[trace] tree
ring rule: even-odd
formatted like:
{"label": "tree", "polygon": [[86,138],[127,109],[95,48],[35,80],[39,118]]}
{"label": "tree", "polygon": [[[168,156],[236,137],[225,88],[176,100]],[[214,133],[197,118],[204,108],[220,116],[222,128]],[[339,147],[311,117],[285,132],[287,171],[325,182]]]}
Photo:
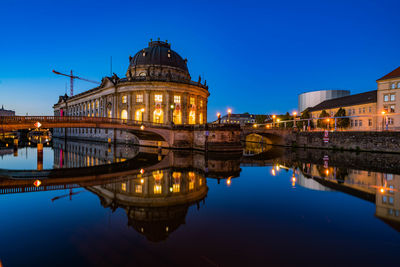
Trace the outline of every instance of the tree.
{"label": "tree", "polygon": [[[289,121],[287,122],[286,123],[286,128],[292,128],[293,126],[293,122],[289,120],[292,120],[293,118],[288,112],[284,115],[280,116],[281,121]],[[280,127],[284,127],[285,125],[285,123],[279,123],[281,124]]]}
{"label": "tree", "polygon": [[306,127],[308,127],[308,125],[312,128],[314,128],[314,125],[312,120],[311,119],[309,124],[307,120],[308,119],[312,118],[311,117],[310,113],[308,108],[302,112],[302,113],[300,117],[301,121],[297,121],[296,124],[299,129],[303,129],[304,125]]}
{"label": "tree", "polygon": [[[338,127],[343,129],[349,127],[350,123],[350,119],[348,118],[338,118],[337,120],[336,118],[336,123],[337,127]],[[336,112],[335,117],[344,117],[346,116],[346,112],[345,109],[341,108]]]}
{"label": "tree", "polygon": [[[317,127],[325,129],[328,127],[328,121],[325,120],[327,119],[318,119],[317,123]],[[329,114],[325,111],[327,110],[323,110],[319,116],[319,118],[328,118],[329,116]]]}

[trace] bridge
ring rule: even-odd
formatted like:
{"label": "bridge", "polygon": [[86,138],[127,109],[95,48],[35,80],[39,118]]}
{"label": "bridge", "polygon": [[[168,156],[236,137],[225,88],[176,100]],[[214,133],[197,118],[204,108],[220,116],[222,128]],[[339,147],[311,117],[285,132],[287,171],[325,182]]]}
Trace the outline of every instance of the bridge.
{"label": "bridge", "polygon": [[214,124],[192,125],[176,125],[109,118],[98,117],[52,116],[2,116],[0,119],[0,134],[17,130],[35,128],[35,123],[40,122],[42,128],[90,128],[117,129],[129,132],[136,136],[139,140],[139,145],[144,145],[168,148],[175,148],[194,149],[214,151],[226,150],[227,151],[238,151],[242,149],[240,143],[240,125],[234,125]]}

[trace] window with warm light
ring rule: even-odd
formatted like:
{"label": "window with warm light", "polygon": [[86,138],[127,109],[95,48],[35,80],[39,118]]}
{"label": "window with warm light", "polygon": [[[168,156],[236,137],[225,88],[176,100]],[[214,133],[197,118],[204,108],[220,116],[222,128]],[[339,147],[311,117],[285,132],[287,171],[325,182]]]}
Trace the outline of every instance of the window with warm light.
{"label": "window with warm light", "polygon": [[182,124],[182,114],[180,110],[175,109],[173,112],[173,120],[174,124]]}
{"label": "window with warm light", "polygon": [[154,185],[154,194],[161,194],[162,192],[162,186],[160,185]]}
{"label": "window with warm light", "polygon": [[194,97],[190,97],[190,105],[194,106],[195,104],[195,98]]}
{"label": "window with warm light", "polygon": [[95,105],[96,105],[96,109],[100,108],[99,107],[99,102],[100,101],[96,100]]}
{"label": "window with warm light", "polygon": [[154,109],[153,116],[153,122],[158,123],[163,123],[163,111],[160,109],[156,109],[155,111]]}
{"label": "window with warm light", "polygon": [[174,95],[174,102],[175,104],[180,103],[181,103],[181,96],[177,95]]}
{"label": "window with warm light", "polygon": [[121,119],[123,120],[127,120],[128,118],[128,114],[127,110],[122,110],[121,115]]}
{"label": "window with warm light", "polygon": [[135,116],[135,120],[138,121],[143,121],[143,113],[145,112],[142,112],[142,109],[138,109],[137,111],[136,109]]}
{"label": "window with warm light", "polygon": [[107,116],[108,118],[112,118],[112,111],[110,110],[107,111]]}
{"label": "window with warm light", "polygon": [[200,106],[202,109],[203,105],[203,100],[200,100]]}
{"label": "window with warm light", "polygon": [[203,114],[201,113],[199,113],[199,124],[203,124]]}
{"label": "window with warm light", "polygon": [[143,101],[143,94],[137,94],[136,97],[136,102],[138,103],[142,103]]}
{"label": "window with warm light", "polygon": [[161,103],[163,101],[163,97],[162,94],[156,94],[154,100],[155,98],[155,102],[157,103]]}
{"label": "window with warm light", "polygon": [[122,191],[126,191],[126,183],[122,183],[121,185],[121,189]]}
{"label": "window with warm light", "polygon": [[175,184],[174,182],[173,187],[173,188],[172,192],[175,193],[179,193],[180,191],[180,184],[179,183]]}
{"label": "window with warm light", "polygon": [[123,104],[127,103],[127,96],[125,95],[123,96],[122,97],[122,103],[125,103]]}
{"label": "window with warm light", "polygon": [[135,185],[135,193],[142,193],[142,185]]}
{"label": "window with warm light", "polygon": [[191,110],[189,113],[189,124],[195,124],[196,122],[196,114],[194,110]]}

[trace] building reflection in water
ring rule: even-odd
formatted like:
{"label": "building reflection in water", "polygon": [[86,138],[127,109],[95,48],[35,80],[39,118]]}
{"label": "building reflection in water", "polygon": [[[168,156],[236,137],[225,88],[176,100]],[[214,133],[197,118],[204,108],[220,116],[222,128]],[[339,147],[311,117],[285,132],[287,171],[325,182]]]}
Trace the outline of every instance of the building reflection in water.
{"label": "building reflection in water", "polygon": [[181,225],[185,223],[186,215],[190,206],[195,204],[200,208],[200,202],[204,201],[208,190],[206,183],[205,173],[201,172],[181,169],[167,168],[169,169],[157,170],[148,173],[144,172],[135,178],[121,182],[89,187],[86,188],[98,196],[103,207],[110,208],[113,212],[118,208],[124,209],[128,218],[128,225],[132,227],[151,241],[156,242],[164,240]]}
{"label": "building reflection in water", "polygon": [[66,142],[62,139],[53,139],[54,163],[53,168],[71,168],[86,167],[122,162],[130,158],[134,158],[139,153],[139,149],[137,146],[123,145],[116,145],[100,142],[86,142],[69,140]]}
{"label": "building reflection in water", "polygon": [[380,219],[398,231],[400,231],[400,175],[366,170],[359,170],[342,166],[340,167],[330,166],[326,159],[324,164],[319,164],[297,161],[296,162],[276,160],[273,172],[276,173],[283,167],[295,167],[296,184],[305,188],[322,191],[339,191],[374,203],[376,207],[375,215]]}

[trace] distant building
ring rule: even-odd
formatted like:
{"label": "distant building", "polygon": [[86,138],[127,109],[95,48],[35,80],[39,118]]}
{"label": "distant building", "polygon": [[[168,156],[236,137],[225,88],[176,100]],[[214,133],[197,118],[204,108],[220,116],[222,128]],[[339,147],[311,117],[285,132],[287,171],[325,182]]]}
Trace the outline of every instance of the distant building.
{"label": "distant building", "polygon": [[256,123],[255,122],[257,121],[255,119],[256,115],[245,113],[243,114],[231,114],[230,117],[228,115],[224,115],[221,119],[221,123],[228,123],[235,124],[239,124],[242,126],[246,124]]}
{"label": "distant building", "polygon": [[15,116],[15,111],[11,110],[7,110],[3,108],[5,107],[3,105],[2,108],[0,110],[0,116]]}
{"label": "distant building", "polygon": [[[355,116],[350,119],[350,126],[348,130],[365,131],[376,130],[377,124],[376,114],[377,96],[377,91],[375,90],[358,94],[327,100],[313,107],[308,109],[312,118],[317,119],[320,115],[323,110],[324,110],[328,113],[330,117],[334,117],[339,108],[343,108],[346,112],[346,116]],[[315,126],[318,120],[314,120]],[[330,123],[334,123],[333,121]]]}
{"label": "distant building", "polygon": [[381,117],[379,123],[378,128],[387,127],[389,130],[400,129],[400,115],[389,115],[392,113],[398,114],[400,109],[400,96],[397,95],[400,89],[400,66],[398,68],[389,73],[381,78],[377,80],[378,91],[377,96],[377,113],[380,114],[384,111],[387,114],[385,118]]}
{"label": "distant building", "polygon": [[298,96],[298,109],[299,113],[303,112],[306,108],[314,107],[315,106],[326,100],[342,97],[350,95],[350,91],[348,90],[320,90],[318,91],[314,91],[303,93]]}

